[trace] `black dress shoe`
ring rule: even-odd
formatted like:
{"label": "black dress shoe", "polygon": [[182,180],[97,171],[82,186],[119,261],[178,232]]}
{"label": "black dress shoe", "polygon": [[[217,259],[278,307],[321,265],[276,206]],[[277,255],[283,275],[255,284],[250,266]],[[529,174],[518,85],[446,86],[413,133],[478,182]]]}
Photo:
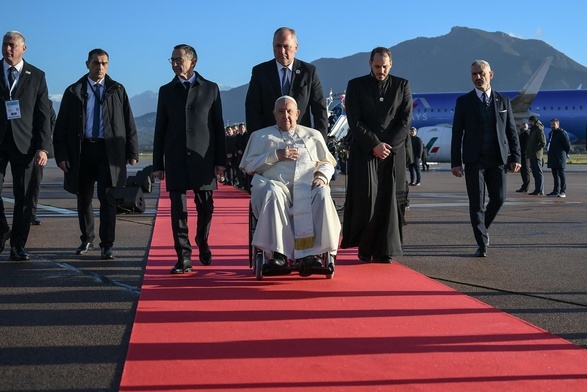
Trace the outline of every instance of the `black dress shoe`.
{"label": "black dress shoe", "polygon": [[78,248],[76,250],[75,254],[77,255],[81,255],[86,253],[94,249],[94,246],[92,242],[82,242]]}
{"label": "black dress shoe", "polygon": [[527,194],[532,195],[542,195],[543,197],[544,193],[544,192],[537,191],[533,191],[533,192]]}
{"label": "black dress shoe", "polygon": [[516,192],[521,193],[526,193],[528,192],[527,189],[523,188],[519,188],[521,189],[517,189]]}
{"label": "black dress shoe", "polygon": [[393,262],[393,258],[391,256],[387,255],[380,255],[382,256],[377,255],[375,256],[373,256],[373,262],[380,263],[391,263]]}
{"label": "black dress shoe", "polygon": [[22,246],[15,246],[11,248],[10,256],[10,260],[15,261],[25,261],[30,259],[29,255]]}
{"label": "black dress shoe", "polygon": [[192,272],[192,266],[190,258],[185,257],[184,259],[178,261],[175,266],[171,269],[170,274],[182,274],[185,272]]}
{"label": "black dress shoe", "polygon": [[10,238],[11,234],[11,230],[9,228],[7,231],[1,234],[0,235],[0,253],[5,249],[5,245],[6,241]]}
{"label": "black dress shoe", "polygon": [[37,217],[36,215],[32,215],[31,218],[30,224],[33,225],[40,225],[41,223],[41,222]]}
{"label": "black dress shoe", "polygon": [[479,247],[476,251],[475,253],[475,257],[487,257],[487,250],[488,249]]}
{"label": "black dress shoe", "polygon": [[212,261],[212,255],[211,250],[207,242],[208,241],[199,241],[197,237],[196,238],[196,243],[199,249],[199,258],[200,262],[204,265],[210,265]]}
{"label": "black dress shoe", "polygon": [[102,248],[101,249],[101,259],[104,260],[111,260],[115,259],[115,256],[113,251],[111,247],[104,247]]}
{"label": "black dress shoe", "polygon": [[366,255],[359,253],[358,254],[359,261],[360,260],[364,262],[371,262],[372,260],[372,256],[370,255]]}
{"label": "black dress shoe", "polygon": [[322,263],[321,259],[317,256],[307,256],[307,257],[300,259],[299,260],[300,264],[305,268],[320,268],[322,267]]}

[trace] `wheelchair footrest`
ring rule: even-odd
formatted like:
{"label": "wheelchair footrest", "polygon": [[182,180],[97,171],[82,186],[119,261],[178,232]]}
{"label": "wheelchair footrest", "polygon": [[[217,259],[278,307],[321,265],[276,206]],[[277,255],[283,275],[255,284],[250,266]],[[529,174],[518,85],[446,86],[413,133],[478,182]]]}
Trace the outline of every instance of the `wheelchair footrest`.
{"label": "wheelchair footrest", "polygon": [[291,274],[292,269],[288,267],[278,268],[267,268],[265,264],[263,267],[263,271],[262,271],[264,276],[275,276]]}
{"label": "wheelchair footrest", "polygon": [[299,273],[299,275],[305,277],[309,276],[313,274],[328,275],[332,275],[334,272],[334,264],[329,262],[328,266],[324,267],[309,267],[300,266]]}

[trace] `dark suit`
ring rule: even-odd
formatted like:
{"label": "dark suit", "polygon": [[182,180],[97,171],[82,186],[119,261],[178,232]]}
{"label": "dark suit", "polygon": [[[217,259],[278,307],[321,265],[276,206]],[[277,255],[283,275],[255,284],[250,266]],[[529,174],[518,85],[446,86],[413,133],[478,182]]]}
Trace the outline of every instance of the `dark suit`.
{"label": "dark suit", "polygon": [[[521,155],[518,134],[509,98],[492,90],[488,107],[480,101],[474,90],[467,94],[459,97],[456,103],[452,132],[451,155],[451,167],[464,166],[467,191],[469,198],[470,219],[478,246],[482,249],[486,249],[489,243],[487,230],[505,201],[506,187],[506,181],[504,165],[508,162],[508,154],[510,163],[521,163]],[[489,201],[485,209],[485,186],[488,194]]]}
{"label": "dark suit", "polygon": [[[39,150],[51,151],[50,110],[50,105],[44,72],[25,62],[11,97],[5,78],[6,72],[4,61],[2,61],[0,80],[0,95],[2,102],[2,107],[0,117],[0,193],[1,193],[7,166],[10,162],[13,180],[13,191],[15,200],[12,226],[11,246],[25,246],[29,234],[31,213],[30,203],[26,203],[30,190],[30,184],[32,176],[34,154]],[[11,99],[18,100],[21,112],[21,118],[8,120],[4,102]],[[9,231],[2,200],[0,198],[0,234]]]}
{"label": "dark suit", "polygon": [[153,171],[165,171],[167,189],[170,193],[172,222],[175,247],[179,260],[191,257],[191,245],[188,236],[186,190],[193,190],[196,194],[195,202],[198,214],[196,242],[200,248],[206,248],[213,210],[212,190],[217,189],[215,166],[226,166],[226,146],[220,94],[217,84],[206,80],[196,73],[195,83],[187,91],[177,76],[169,83],[161,87],[159,91],[156,122],[154,136]]}
{"label": "dark suit", "polygon": [[138,160],[138,137],[129,99],[123,86],[106,75],[104,80],[105,86],[102,98],[102,112],[104,139],[96,141],[86,138],[86,114],[88,77],[85,75],[65,90],[56,123],[54,135],[54,149],[56,162],[69,161],[70,167],[64,177],[64,189],[78,196],[78,215],[82,242],[93,242],[95,236],[92,200],[94,192],[94,183],[98,183],[98,198],[100,202],[100,227],[99,231],[101,248],[111,248],[115,239],[116,205],[112,187],[125,186],[127,176],[126,165],[129,159]]}
{"label": "dark suit", "polygon": [[[300,113],[297,123],[309,127],[316,129],[322,133],[325,139],[328,131],[328,119],[326,103],[321,84],[315,66],[294,58],[292,70],[289,95],[295,99]],[[275,101],[282,95],[280,77],[275,59],[254,66],[245,101],[246,111],[246,124],[249,133],[275,124],[275,118],[273,112]],[[312,117],[314,122],[312,125]]]}

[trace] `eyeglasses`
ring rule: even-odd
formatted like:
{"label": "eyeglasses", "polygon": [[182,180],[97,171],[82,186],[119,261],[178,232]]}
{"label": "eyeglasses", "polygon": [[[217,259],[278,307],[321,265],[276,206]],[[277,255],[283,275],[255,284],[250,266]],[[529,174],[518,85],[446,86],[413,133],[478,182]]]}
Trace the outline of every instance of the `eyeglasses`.
{"label": "eyeglasses", "polygon": [[168,59],[169,63],[171,64],[175,63],[174,62],[178,64],[182,64],[184,61],[184,59],[180,57],[181,58],[172,58]]}

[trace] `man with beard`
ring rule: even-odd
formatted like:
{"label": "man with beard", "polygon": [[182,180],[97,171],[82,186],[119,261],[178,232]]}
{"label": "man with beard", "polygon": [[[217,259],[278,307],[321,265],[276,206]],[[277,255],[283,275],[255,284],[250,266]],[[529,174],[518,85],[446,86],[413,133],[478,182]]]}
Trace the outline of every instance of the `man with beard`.
{"label": "man with beard", "polygon": [[402,255],[402,233],[403,211],[398,202],[398,195],[407,194],[406,169],[406,142],[412,117],[412,99],[410,86],[407,80],[389,74],[392,66],[392,55],[388,48],[378,47],[372,50],[369,61],[371,74],[348,81],[345,101],[351,141],[347,172],[348,179],[343,226],[343,236],[341,248],[348,248],[358,246],[358,258],[365,262],[391,263],[394,257]]}

